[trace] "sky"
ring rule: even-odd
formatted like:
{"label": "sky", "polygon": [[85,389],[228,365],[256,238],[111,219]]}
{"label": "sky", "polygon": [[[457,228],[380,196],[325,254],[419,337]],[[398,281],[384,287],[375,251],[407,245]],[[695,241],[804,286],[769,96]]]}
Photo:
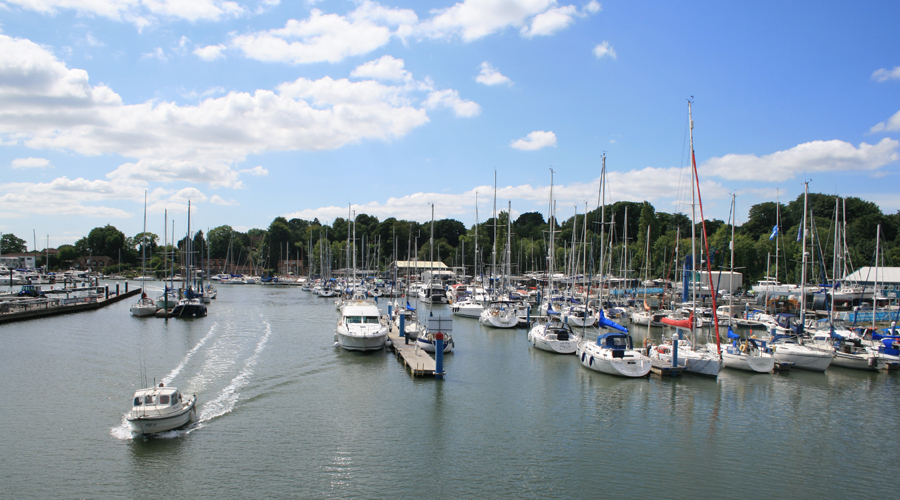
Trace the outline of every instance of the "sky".
{"label": "sky", "polygon": [[728,220],[733,193],[739,225],[755,203],[795,200],[808,181],[811,192],[860,197],[893,214],[900,209],[900,2],[785,2],[529,0],[320,0],[0,0],[0,233],[13,233],[39,249],[75,242],[93,228],[111,224],[130,237],[143,231],[145,192],[148,231],[163,235],[166,216],[179,238],[186,231],[189,200],[194,230],[229,224],[236,229],[267,228],[276,216],[331,222],[352,212],[420,221],[450,217],[471,225],[478,221],[492,217],[495,172],[498,210],[548,213],[551,180],[558,219],[597,207],[603,154],[607,166],[606,201],[650,201],[658,211],[691,213],[688,101],[692,101],[693,137],[705,217]]}

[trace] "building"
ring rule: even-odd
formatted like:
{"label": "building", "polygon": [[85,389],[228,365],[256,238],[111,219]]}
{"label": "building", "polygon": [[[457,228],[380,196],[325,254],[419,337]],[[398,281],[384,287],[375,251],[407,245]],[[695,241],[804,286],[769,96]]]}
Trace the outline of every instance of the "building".
{"label": "building", "polygon": [[423,280],[431,276],[452,277],[456,275],[452,271],[445,263],[438,261],[396,261],[392,263],[391,267],[396,269],[398,276],[414,275],[421,276]]}
{"label": "building", "polygon": [[842,281],[846,284],[854,284],[863,286],[871,291],[876,284],[879,290],[888,298],[900,298],[900,267],[861,267],[860,269],[844,277]]}

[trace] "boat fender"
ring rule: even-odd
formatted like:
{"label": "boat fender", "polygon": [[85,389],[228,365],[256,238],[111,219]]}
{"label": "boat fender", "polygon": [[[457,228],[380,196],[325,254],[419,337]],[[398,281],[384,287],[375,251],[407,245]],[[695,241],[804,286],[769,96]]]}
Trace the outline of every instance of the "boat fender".
{"label": "boat fender", "polygon": [[592,366],[593,360],[594,359],[593,356],[591,356],[589,362],[589,366]]}

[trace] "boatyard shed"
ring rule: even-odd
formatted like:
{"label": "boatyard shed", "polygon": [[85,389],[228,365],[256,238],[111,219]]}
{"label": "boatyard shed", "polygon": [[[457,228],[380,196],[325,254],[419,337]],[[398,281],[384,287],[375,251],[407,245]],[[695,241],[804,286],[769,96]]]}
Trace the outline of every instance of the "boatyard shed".
{"label": "boatyard shed", "polygon": [[844,277],[842,281],[849,284],[849,283],[871,287],[875,286],[876,282],[876,270],[878,290],[883,290],[886,296],[890,298],[900,298],[900,267],[861,267],[860,269]]}
{"label": "boatyard shed", "polygon": [[396,267],[398,275],[406,275],[406,273],[414,275],[420,275],[426,272],[430,272],[435,275],[440,274],[446,274],[453,275],[452,271],[445,263],[438,261],[396,261],[392,263],[392,267]]}

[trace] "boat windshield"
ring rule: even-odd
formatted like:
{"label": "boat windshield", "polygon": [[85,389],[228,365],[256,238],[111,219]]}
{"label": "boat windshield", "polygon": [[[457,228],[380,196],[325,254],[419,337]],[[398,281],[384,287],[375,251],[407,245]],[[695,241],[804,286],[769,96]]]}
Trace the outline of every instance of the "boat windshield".
{"label": "boat windshield", "polygon": [[164,405],[170,404],[169,403],[169,399],[170,399],[168,395],[161,395],[159,398],[159,404]]}
{"label": "boat windshield", "polygon": [[133,407],[134,406],[141,406],[142,404],[142,399],[140,396],[136,396],[134,399]]}
{"label": "boat windshield", "polygon": [[348,316],[346,320],[347,323],[359,323],[378,324],[379,322],[378,317],[372,316]]}

